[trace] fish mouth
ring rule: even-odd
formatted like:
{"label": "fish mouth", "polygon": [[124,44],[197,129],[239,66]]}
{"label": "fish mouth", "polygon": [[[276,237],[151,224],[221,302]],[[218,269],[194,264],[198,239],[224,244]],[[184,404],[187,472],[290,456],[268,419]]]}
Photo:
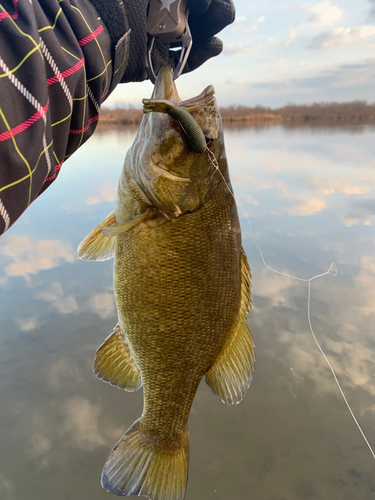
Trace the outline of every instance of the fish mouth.
{"label": "fish mouth", "polygon": [[207,105],[213,98],[215,91],[213,85],[210,85],[203,90],[200,94],[195,97],[184,100],[181,99],[178,93],[176,85],[173,79],[173,68],[169,65],[164,65],[160,69],[156,79],[152,96],[153,99],[165,99],[184,107],[190,112],[194,112],[202,106]]}
{"label": "fish mouth", "polygon": [[181,106],[185,107],[188,111],[192,113],[196,111],[201,107],[210,104],[214,98],[215,90],[213,86],[214,85],[210,85],[204,89],[198,96],[182,101],[181,100],[178,104]]}
{"label": "fish mouth", "polygon": [[159,71],[156,79],[152,96],[152,99],[165,99],[170,101],[176,103],[180,102],[180,98],[173,78],[173,68],[169,65],[163,65]]}
{"label": "fish mouth", "polygon": [[168,114],[168,118],[158,118],[155,123],[171,125],[175,129],[179,136],[185,137],[188,141],[191,147],[197,152],[201,153],[213,145],[213,134],[209,127],[207,127],[206,119],[212,114],[212,105],[215,105],[214,88],[211,84],[203,90],[198,96],[182,101],[179,96],[173,77],[173,68],[169,65],[164,65],[160,70],[156,79],[153,92],[151,99],[143,99],[144,109],[145,115],[152,112]]}

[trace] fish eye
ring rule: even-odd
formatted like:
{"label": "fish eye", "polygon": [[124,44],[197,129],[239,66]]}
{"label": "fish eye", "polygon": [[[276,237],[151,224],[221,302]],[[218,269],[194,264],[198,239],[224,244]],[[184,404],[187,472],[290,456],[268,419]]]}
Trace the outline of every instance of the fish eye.
{"label": "fish eye", "polygon": [[213,143],[213,138],[209,135],[205,133],[204,134],[205,138],[207,147],[210,147]]}

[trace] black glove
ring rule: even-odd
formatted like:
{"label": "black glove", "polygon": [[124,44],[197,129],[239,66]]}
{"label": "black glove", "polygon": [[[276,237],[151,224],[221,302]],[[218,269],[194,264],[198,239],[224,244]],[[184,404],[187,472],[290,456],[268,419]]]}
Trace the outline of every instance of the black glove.
{"label": "black glove", "polygon": [[[221,53],[223,45],[220,39],[213,36],[235,20],[235,8],[232,0],[190,0],[188,4],[190,11],[188,20],[193,40],[192,48],[183,72],[185,73],[194,70],[210,58]],[[142,81],[148,78],[145,64],[147,49],[147,33],[146,29],[148,0],[123,0],[128,23],[131,29],[129,53],[129,59],[125,73],[121,79],[122,83],[129,82]],[[170,64],[175,67],[179,59],[179,52],[169,50],[169,44],[161,44],[155,42],[152,55],[153,67],[156,73],[163,64]]]}

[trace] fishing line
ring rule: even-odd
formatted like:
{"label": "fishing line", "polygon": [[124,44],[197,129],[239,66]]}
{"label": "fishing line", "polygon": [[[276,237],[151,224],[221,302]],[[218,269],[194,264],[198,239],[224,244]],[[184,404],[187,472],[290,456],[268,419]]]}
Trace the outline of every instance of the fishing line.
{"label": "fishing line", "polygon": [[259,252],[263,264],[270,270],[280,275],[304,282],[308,282],[308,292],[307,317],[311,335],[319,350],[327,364],[330,370],[341,395],[349,411],[351,416],[363,438],[373,458],[375,459],[375,453],[369,442],[356,417],[344,393],[333,367],[318,341],[313,330],[310,313],[311,293],[311,281],[329,274],[333,276],[337,276],[337,268],[335,262],[331,263],[329,269],[325,272],[307,279],[300,278],[290,274],[281,272],[274,269],[266,263],[263,253],[258,244],[254,236],[251,224],[246,214],[242,208],[238,203],[234,194],[220,170],[217,160],[213,152],[208,147],[206,148],[211,163],[223,180],[229,192],[232,196],[237,206],[241,211],[245,218],[249,226],[252,239]]}

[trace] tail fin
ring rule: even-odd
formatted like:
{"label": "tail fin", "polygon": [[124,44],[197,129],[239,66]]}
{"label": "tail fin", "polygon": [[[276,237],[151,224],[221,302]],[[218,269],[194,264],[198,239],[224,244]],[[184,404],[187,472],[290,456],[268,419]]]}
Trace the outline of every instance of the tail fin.
{"label": "tail fin", "polygon": [[101,483],[106,491],[122,496],[134,495],[145,496],[154,500],[183,500],[185,496],[188,471],[188,458],[189,444],[188,431],[186,437],[179,447],[162,448],[159,444],[140,429],[140,420],[137,420],[128,430],[112,450],[103,468]]}

